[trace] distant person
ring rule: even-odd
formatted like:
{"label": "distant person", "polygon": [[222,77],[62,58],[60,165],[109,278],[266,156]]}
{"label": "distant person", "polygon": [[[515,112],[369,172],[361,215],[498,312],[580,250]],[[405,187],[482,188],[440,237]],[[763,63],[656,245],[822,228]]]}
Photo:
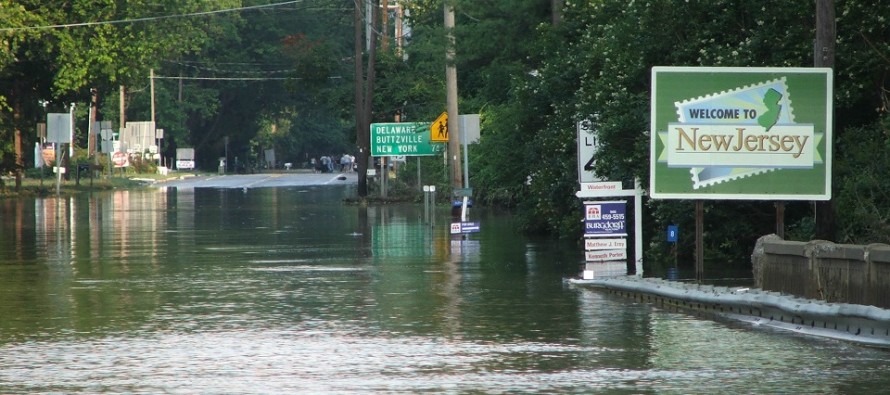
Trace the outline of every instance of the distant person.
{"label": "distant person", "polygon": [[349,167],[349,155],[347,154],[343,154],[340,159],[340,172],[346,172]]}
{"label": "distant person", "polygon": [[324,155],[320,158],[321,166],[321,171],[322,173],[327,172],[328,167],[329,165],[330,159],[328,156]]}

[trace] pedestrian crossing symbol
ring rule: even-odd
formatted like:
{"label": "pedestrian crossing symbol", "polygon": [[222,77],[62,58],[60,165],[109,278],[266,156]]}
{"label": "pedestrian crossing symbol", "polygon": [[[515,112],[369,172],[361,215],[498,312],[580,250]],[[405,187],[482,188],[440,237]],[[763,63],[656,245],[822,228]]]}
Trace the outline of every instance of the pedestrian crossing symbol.
{"label": "pedestrian crossing symbol", "polygon": [[430,126],[430,142],[448,142],[449,138],[447,122],[448,118],[447,112],[442,112]]}

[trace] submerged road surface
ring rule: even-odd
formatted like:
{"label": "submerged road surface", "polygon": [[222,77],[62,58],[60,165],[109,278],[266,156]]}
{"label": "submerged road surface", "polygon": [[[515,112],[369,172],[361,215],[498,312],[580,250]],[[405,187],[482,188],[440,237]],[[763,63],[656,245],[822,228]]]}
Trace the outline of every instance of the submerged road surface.
{"label": "submerged road surface", "polygon": [[357,183],[357,176],[356,172],[340,173],[318,173],[294,171],[293,172],[275,173],[218,175],[206,176],[181,176],[162,181],[156,183],[157,186],[184,188],[253,188],[321,185],[344,185]]}

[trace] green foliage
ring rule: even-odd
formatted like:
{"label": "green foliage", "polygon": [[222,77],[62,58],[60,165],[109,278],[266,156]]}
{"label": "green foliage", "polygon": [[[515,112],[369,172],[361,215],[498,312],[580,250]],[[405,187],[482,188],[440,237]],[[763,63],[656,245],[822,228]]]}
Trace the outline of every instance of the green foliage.
{"label": "green foliage", "polygon": [[[596,113],[600,149],[595,172],[608,179],[624,181],[628,187],[634,178],[646,181],[649,175],[649,78],[652,65],[809,67],[813,64],[814,6],[761,0],[743,1],[720,0],[705,2],[651,1],[566,2],[561,24],[551,26],[545,1],[531,1],[457,2],[457,38],[462,114],[478,110],[483,116],[482,142],[471,148],[471,182],[481,202],[516,207],[528,229],[578,235],[578,203],[573,194],[577,187],[574,122]],[[837,205],[847,207],[838,219],[843,231],[840,240],[886,240],[884,225],[888,204],[881,199],[884,189],[881,183],[887,147],[874,142],[887,140],[875,118],[887,115],[890,31],[886,17],[867,2],[837,1],[838,62],[835,77],[838,109],[836,137]],[[775,231],[775,206],[770,202],[707,202],[705,227],[707,259],[745,264],[753,242],[758,236]],[[693,241],[694,218],[688,201],[652,201],[647,204],[645,228],[659,230],[672,222],[688,230],[680,240],[687,248]],[[810,202],[787,202],[785,211],[788,237],[806,238],[812,235],[814,212]],[[416,13],[417,31],[435,35],[442,4],[437,2],[420,2]],[[666,250],[661,237],[653,237],[650,252],[662,255]],[[431,38],[428,45],[442,45]]]}
{"label": "green foliage", "polygon": [[837,142],[838,150],[846,153],[844,161],[840,162],[836,177],[839,181],[839,191],[834,199],[836,204],[841,238],[839,242],[859,244],[865,244],[878,242],[890,244],[890,190],[886,181],[890,174],[890,113],[886,113],[879,121],[871,125],[854,128],[846,131],[841,139]]}

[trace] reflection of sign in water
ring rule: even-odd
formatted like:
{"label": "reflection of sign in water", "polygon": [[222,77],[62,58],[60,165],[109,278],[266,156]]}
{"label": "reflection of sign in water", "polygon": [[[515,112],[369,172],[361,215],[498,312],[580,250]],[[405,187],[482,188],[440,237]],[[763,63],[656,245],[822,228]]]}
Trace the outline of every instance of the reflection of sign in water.
{"label": "reflection of sign in water", "polygon": [[608,201],[594,202],[584,202],[585,216],[585,236],[593,237],[606,236],[627,236],[626,221],[626,201]]}
{"label": "reflection of sign in water", "polygon": [[650,192],[653,198],[766,199],[825,200],[830,199],[832,79],[831,70],[826,68],[729,68],[656,67],[652,69],[651,150]]}
{"label": "reflection of sign in water", "polygon": [[480,222],[456,222],[451,224],[450,233],[453,234],[461,234],[476,233],[480,231]]}
{"label": "reflection of sign in water", "polygon": [[371,251],[374,257],[388,263],[394,263],[398,262],[387,258],[424,256],[429,255],[443,257],[448,257],[448,244],[452,238],[447,232],[430,232],[429,224],[421,223],[406,222],[404,218],[396,217],[387,217],[388,221],[375,224],[371,229]]}

